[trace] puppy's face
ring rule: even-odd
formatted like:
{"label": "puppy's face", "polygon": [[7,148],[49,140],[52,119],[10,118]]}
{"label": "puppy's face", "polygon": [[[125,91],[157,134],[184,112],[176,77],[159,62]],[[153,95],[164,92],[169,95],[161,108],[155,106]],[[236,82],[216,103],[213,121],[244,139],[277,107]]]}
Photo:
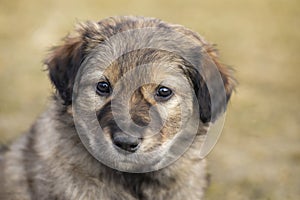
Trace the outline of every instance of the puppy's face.
{"label": "puppy's face", "polygon": [[[204,80],[213,77],[209,64],[213,63],[221,79],[224,95],[217,99],[225,99],[225,107],[230,95],[233,85],[227,69],[217,63],[212,52],[202,55],[197,47],[203,45],[197,35],[181,27],[170,26],[158,20],[145,18],[125,17],[121,18],[112,18],[96,23],[87,23],[78,30],[76,36],[66,38],[65,44],[56,48],[45,63],[49,66],[50,77],[66,107],[71,110],[78,133],[82,141],[92,155],[105,164],[122,171],[137,172],[143,172],[159,169],[171,163],[184,153],[201,129],[210,121],[214,120],[224,106],[217,105],[214,113],[211,107],[212,103],[209,88]],[[208,75],[206,77],[199,72],[204,69]],[[183,35],[191,36],[185,41]],[[197,64],[202,65],[201,69],[197,70]],[[211,63],[204,60],[211,58]]]}
{"label": "puppy's face", "polygon": [[[96,84],[96,91],[90,91],[95,93],[96,110],[96,114],[106,140],[112,148],[112,153],[116,152],[127,155],[133,153],[141,154],[159,150],[163,151],[167,143],[170,143],[176,134],[181,131],[182,126],[192,117],[194,108],[195,96],[190,82],[182,70],[183,64],[181,60],[170,53],[162,51],[152,50],[141,50],[139,51],[134,51],[124,55],[106,68],[99,70],[100,74],[99,80]],[[159,157],[159,152],[155,157]]]}

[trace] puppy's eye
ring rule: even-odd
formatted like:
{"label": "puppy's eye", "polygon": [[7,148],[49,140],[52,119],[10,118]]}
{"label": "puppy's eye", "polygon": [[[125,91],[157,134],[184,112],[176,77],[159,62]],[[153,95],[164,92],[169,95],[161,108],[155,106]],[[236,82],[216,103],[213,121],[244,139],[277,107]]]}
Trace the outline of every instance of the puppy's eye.
{"label": "puppy's eye", "polygon": [[162,86],[158,88],[156,94],[156,100],[161,101],[165,101],[170,99],[173,93],[171,89],[170,89],[166,87]]}
{"label": "puppy's eye", "polygon": [[110,84],[108,82],[102,81],[100,82],[98,82],[97,85],[96,90],[97,94],[101,95],[102,96],[108,96],[110,94],[111,90]]}

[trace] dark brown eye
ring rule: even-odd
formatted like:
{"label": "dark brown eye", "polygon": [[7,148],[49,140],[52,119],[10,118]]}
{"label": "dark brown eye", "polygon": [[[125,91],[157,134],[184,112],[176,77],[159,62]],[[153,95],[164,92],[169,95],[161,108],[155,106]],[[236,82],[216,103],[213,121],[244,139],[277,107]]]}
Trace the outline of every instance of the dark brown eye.
{"label": "dark brown eye", "polygon": [[158,88],[156,94],[156,100],[161,101],[165,101],[169,99],[171,98],[169,97],[171,97],[173,93],[171,89],[170,89],[166,87],[162,86]]}
{"label": "dark brown eye", "polygon": [[111,88],[109,83],[104,81],[100,81],[102,82],[99,82],[98,81],[96,90],[97,94],[98,94],[102,96],[108,96],[111,92]]}

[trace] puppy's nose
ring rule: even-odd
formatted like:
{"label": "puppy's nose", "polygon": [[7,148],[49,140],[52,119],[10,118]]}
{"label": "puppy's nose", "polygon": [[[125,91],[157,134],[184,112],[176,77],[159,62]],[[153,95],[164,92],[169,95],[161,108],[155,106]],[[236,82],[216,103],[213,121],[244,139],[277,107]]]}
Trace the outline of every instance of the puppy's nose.
{"label": "puppy's nose", "polygon": [[118,148],[125,150],[125,151],[133,153],[134,152],[139,148],[141,141],[141,139],[140,138],[131,136],[124,133],[120,134],[113,134],[112,140],[113,140],[114,145]]}

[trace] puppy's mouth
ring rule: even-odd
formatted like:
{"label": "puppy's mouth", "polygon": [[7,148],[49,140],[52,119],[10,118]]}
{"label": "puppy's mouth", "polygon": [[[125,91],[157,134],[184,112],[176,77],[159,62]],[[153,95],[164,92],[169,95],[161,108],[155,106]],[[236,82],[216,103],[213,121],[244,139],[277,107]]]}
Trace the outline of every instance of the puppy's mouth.
{"label": "puppy's mouth", "polygon": [[169,151],[174,144],[173,140],[169,140],[163,141],[159,140],[160,135],[156,135],[149,137],[136,137],[136,135],[131,135],[127,134],[120,130],[116,131],[112,130],[114,126],[105,126],[100,132],[92,134],[87,135],[89,144],[88,149],[91,154],[99,161],[105,165],[111,168],[115,169],[119,171],[139,173],[154,171],[162,168],[166,166],[174,161],[178,155],[178,153],[175,148],[175,150]]}
{"label": "puppy's mouth", "polygon": [[158,149],[153,150],[155,151],[147,152],[137,151],[132,153],[119,148],[120,147],[114,147],[116,151],[115,152],[117,156],[118,159],[114,161],[114,168],[116,168],[122,171],[133,171],[137,172],[142,171],[150,171],[160,168],[157,166],[159,166],[163,159],[163,157],[162,152]]}

